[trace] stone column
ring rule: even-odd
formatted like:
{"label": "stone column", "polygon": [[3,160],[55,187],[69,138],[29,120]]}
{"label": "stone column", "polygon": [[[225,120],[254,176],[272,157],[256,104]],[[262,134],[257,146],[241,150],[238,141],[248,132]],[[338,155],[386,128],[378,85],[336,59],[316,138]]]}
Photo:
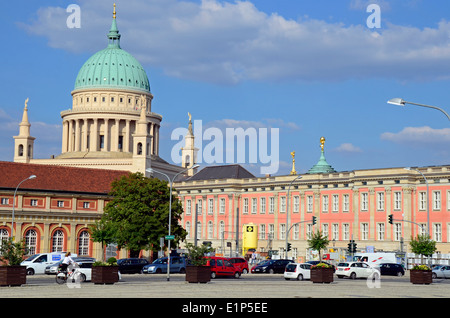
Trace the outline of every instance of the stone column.
{"label": "stone column", "polygon": [[75,121],[75,147],[74,151],[80,151],[80,122],[77,118]]}

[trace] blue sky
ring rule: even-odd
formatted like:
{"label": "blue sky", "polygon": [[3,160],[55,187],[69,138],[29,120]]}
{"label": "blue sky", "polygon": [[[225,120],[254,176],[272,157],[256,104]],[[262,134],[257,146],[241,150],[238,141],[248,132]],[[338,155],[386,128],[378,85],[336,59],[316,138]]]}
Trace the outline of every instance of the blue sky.
{"label": "blue sky", "polygon": [[[166,0],[117,0],[117,23],[121,35],[121,47],[136,57],[147,71],[153,96],[152,111],[163,115],[160,145],[161,157],[171,162],[171,150],[178,141],[170,139],[173,129],[187,126],[187,111],[205,127],[232,128],[278,128],[280,133],[279,148],[280,165],[277,174],[288,174],[291,167],[290,151],[296,151],[296,172],[304,173],[318,161],[320,153],[320,136],[326,136],[325,155],[328,162],[338,171],[392,167],[450,164],[450,122],[441,112],[417,106],[396,107],[385,102],[391,98],[400,97],[408,101],[438,106],[450,113],[450,3],[445,0],[316,0],[188,1]],[[60,0],[25,1],[19,0],[3,4],[0,24],[2,32],[0,122],[0,160],[12,161],[14,140],[22,114],[25,99],[29,98],[29,115],[32,136],[36,137],[34,158],[47,158],[61,152],[61,111],[71,108],[71,92],[79,69],[90,56],[107,46],[106,35],[111,24],[113,1],[95,0],[64,1]],[[81,10],[81,28],[67,28],[67,6],[77,3]],[[371,13],[366,11],[369,4],[379,4],[381,28],[369,28],[366,22]],[[258,176],[258,163],[243,165]]]}

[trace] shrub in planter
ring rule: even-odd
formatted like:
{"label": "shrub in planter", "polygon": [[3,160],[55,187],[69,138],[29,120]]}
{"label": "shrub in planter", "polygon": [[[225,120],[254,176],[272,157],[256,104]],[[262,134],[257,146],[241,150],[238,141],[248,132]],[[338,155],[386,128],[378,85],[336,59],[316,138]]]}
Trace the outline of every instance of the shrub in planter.
{"label": "shrub in planter", "polygon": [[106,263],[98,261],[93,263],[92,268],[92,277],[91,279],[94,284],[112,284],[117,283],[119,279],[118,266],[115,258],[110,258]]}
{"label": "shrub in planter", "polygon": [[410,282],[414,284],[431,284],[432,282],[432,271],[428,266],[424,265],[415,265],[410,271]]}
{"label": "shrub in planter", "polygon": [[205,245],[195,246],[191,243],[187,243],[186,247],[188,250],[189,255],[188,260],[188,264],[186,267],[186,276],[185,280],[191,283],[206,283],[210,281],[211,277],[211,271],[209,266],[206,266],[208,258],[204,255],[214,250],[210,247]]}
{"label": "shrub in planter", "polygon": [[330,283],[334,281],[334,270],[332,266],[328,264],[323,263],[319,263],[311,267],[311,273],[310,280],[314,283]]}
{"label": "shrub in planter", "polygon": [[26,266],[22,266],[20,265],[26,252],[25,243],[23,242],[13,242],[12,238],[8,238],[10,239],[3,240],[0,249],[0,259],[2,266],[0,266],[0,286],[19,286],[26,283]]}

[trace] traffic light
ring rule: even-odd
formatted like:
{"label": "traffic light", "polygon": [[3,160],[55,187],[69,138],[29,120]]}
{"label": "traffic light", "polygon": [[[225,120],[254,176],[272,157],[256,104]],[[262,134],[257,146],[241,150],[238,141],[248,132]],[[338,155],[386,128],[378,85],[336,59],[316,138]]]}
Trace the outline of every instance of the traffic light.
{"label": "traffic light", "polygon": [[317,219],[316,216],[312,216],[312,224],[315,225],[317,221],[315,220]]}
{"label": "traffic light", "polygon": [[287,243],[287,251],[290,251],[291,249],[291,243]]}
{"label": "traffic light", "polygon": [[356,252],[357,244],[355,243],[354,242],[353,240],[352,253],[355,253]]}
{"label": "traffic light", "polygon": [[391,215],[388,215],[390,225],[391,224],[393,224],[393,214],[389,214]]}
{"label": "traffic light", "polygon": [[350,240],[348,244],[348,252],[351,253],[355,253],[356,251],[357,245],[354,240]]}

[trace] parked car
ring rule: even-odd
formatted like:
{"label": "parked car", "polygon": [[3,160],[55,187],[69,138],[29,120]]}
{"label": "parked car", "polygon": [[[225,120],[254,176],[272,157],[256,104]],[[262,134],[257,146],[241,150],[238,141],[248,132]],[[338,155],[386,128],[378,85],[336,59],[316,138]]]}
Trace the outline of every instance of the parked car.
{"label": "parked car", "polygon": [[241,274],[241,272],[233,266],[233,265],[227,258],[221,257],[207,257],[208,259],[207,264],[205,265],[210,266],[211,270],[211,278],[215,278],[219,276],[232,276],[235,278],[239,278]]}
{"label": "parked car", "polygon": [[435,278],[450,278],[450,266],[446,266],[445,265],[441,266],[437,266],[432,269],[432,277]]}
{"label": "parked car", "polygon": [[143,268],[144,266],[149,264],[149,261],[145,259],[141,258],[127,258],[123,259],[118,259],[117,263],[119,267],[119,271],[121,274],[125,274],[142,273]]}
{"label": "parked car", "polygon": [[286,265],[293,262],[292,260],[284,259],[279,259],[277,260],[267,260],[267,262],[263,262],[256,265],[256,266],[252,268],[251,272],[254,273],[271,273],[269,274],[278,273],[284,273]]}
{"label": "parked car", "polygon": [[378,266],[381,275],[385,275],[402,276],[406,273],[405,272],[402,266],[398,264],[394,263],[383,263]]}
{"label": "parked car", "polygon": [[336,271],[336,275],[340,278],[348,277],[352,279],[361,278],[367,278],[371,276],[376,277],[373,275],[379,275],[379,272],[377,268],[369,266],[367,263],[359,262],[344,262],[338,264]]}
{"label": "parked car", "polygon": [[[61,265],[62,261],[62,260],[57,263],[52,264],[47,266],[45,269],[45,274],[52,275],[56,275],[58,270],[58,267]],[[94,262],[96,261],[95,258],[87,257],[74,257],[72,258],[76,263],[84,261],[90,261]]]}
{"label": "parked car", "polygon": [[249,271],[248,262],[243,258],[235,257],[233,258],[229,258],[229,260],[233,265],[236,268],[242,273],[240,274],[247,274]]}
{"label": "parked car", "polygon": [[[159,258],[154,261],[150,264],[143,266],[142,272],[146,274],[153,273],[167,273],[167,263],[168,257],[162,257],[164,258]],[[184,257],[174,256],[170,258],[170,273],[185,273],[186,267],[186,258]]]}
{"label": "parked car", "polygon": [[294,279],[299,280],[310,279],[311,264],[307,263],[290,263],[286,265],[284,274],[284,278],[287,280]]}
{"label": "parked car", "polygon": [[[21,262],[21,265],[27,267],[27,275],[44,274],[47,266],[54,264],[64,259],[66,252],[54,252],[50,253],[41,253],[33,255]],[[78,256],[76,254],[72,254],[72,257]]]}

